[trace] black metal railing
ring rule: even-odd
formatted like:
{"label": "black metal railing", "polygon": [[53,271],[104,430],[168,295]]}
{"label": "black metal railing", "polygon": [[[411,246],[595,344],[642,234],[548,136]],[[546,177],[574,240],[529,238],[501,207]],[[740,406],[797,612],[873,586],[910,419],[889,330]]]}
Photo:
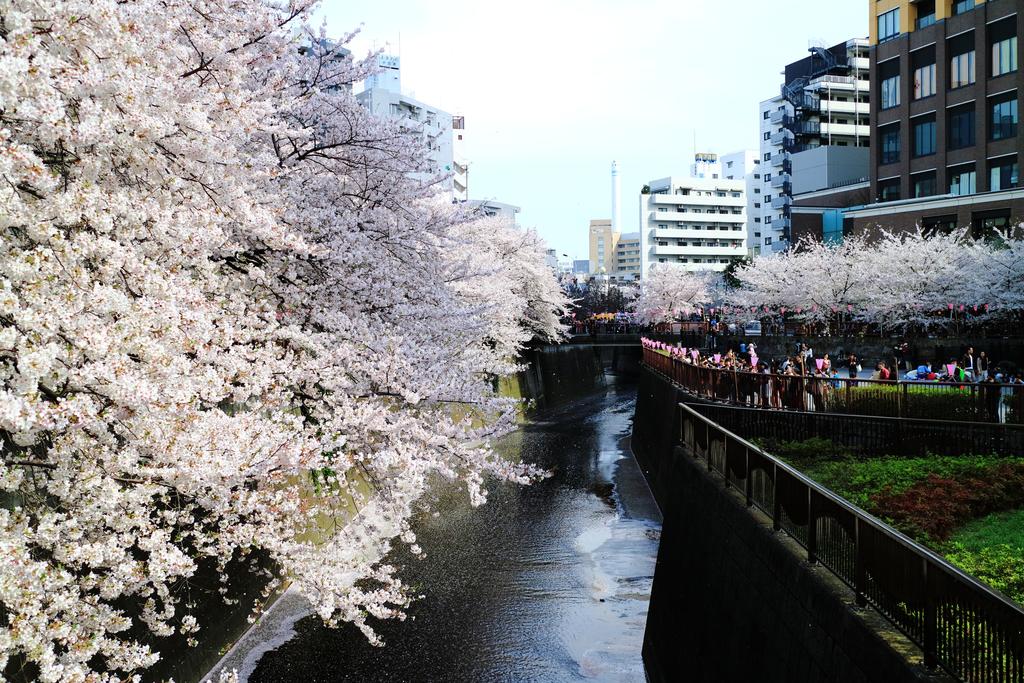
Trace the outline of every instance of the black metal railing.
{"label": "black metal railing", "polygon": [[890,417],[1007,424],[1024,424],[1024,384],[886,381],[856,378],[761,373],[705,367],[674,358],[653,349],[644,348],[644,362],[667,376],[687,391],[699,397],[753,408]]}
{"label": "black metal railing", "polygon": [[988,423],[964,422],[807,412],[778,411],[711,403],[692,403],[691,407],[725,428],[747,439],[763,439],[774,443],[806,440],[813,437],[826,439],[849,449],[852,453],[876,456],[924,457],[930,454],[952,456],[969,453],[992,454],[1007,457],[1018,457],[1024,454],[1024,425],[1000,425]]}
{"label": "black metal railing", "polygon": [[706,462],[707,469],[718,474],[744,494],[747,506],[757,508],[772,520],[774,530],[783,530],[805,549],[809,563],[819,563],[849,587],[859,606],[871,606],[915,643],[922,651],[927,668],[941,667],[964,682],[1024,683],[1024,609],[922,546],[684,404],[679,404],[678,440],[686,453]]}

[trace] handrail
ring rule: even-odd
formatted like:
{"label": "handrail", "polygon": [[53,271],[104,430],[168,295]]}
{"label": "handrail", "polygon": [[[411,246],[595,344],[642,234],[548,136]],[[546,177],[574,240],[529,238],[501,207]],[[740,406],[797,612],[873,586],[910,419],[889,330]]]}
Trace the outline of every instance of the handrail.
{"label": "handrail", "polygon": [[[942,419],[959,422],[987,422],[993,424],[1024,423],[1024,384],[887,380],[766,373],[699,366],[645,347],[643,353],[644,362],[666,374],[674,382],[693,394],[732,405],[760,408],[886,417]],[[948,405],[938,406],[933,400],[944,396],[952,399]],[[948,412],[944,415],[934,413],[940,408]]]}
{"label": "handrail", "polygon": [[923,650],[926,667],[941,666],[962,681],[993,680],[1020,683],[1024,680],[1024,608],[950,564],[942,557],[705,416],[680,402],[680,443],[693,456],[706,461],[708,470],[721,474],[728,485],[742,486],[748,507],[756,507],[772,519],[774,530],[784,530],[807,551],[808,562],[819,563],[854,591],[858,606],[870,605]]}

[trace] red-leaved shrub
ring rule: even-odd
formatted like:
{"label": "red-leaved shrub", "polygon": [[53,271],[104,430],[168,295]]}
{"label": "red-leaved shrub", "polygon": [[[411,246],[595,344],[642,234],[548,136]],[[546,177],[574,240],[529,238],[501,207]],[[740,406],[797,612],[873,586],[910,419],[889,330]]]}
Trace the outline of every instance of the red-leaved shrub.
{"label": "red-leaved shrub", "polygon": [[911,535],[939,541],[946,540],[955,528],[974,518],[995,512],[1024,506],[1024,463],[1010,463],[996,466],[981,474],[961,479],[952,479],[932,475],[897,494],[887,488],[871,497],[872,512],[879,516],[891,519],[896,527]]}

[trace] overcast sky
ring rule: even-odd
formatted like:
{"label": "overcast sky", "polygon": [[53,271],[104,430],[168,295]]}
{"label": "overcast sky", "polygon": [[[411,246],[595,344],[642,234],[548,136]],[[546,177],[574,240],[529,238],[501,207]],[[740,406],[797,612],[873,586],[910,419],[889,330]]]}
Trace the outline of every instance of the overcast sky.
{"label": "overcast sky", "polygon": [[466,118],[471,198],[493,199],[521,206],[520,223],[535,227],[559,253],[587,259],[587,226],[591,218],[611,218],[610,164],[616,158],[621,168],[624,231],[638,230],[638,191],[649,179],[687,174],[695,148],[720,154],[759,146],[757,103],[778,93],[783,65],[804,57],[810,44],[832,45],[868,33],[866,0],[788,0],[784,2],[669,0],[387,0],[383,2],[324,1],[321,11],[330,36],[338,37],[361,26],[362,32],[350,46],[358,58],[379,46],[401,55],[403,92]]}

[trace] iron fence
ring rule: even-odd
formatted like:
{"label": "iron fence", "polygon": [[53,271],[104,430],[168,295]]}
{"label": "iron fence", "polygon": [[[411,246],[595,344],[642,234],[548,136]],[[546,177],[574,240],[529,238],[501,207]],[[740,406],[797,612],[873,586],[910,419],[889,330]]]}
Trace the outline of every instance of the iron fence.
{"label": "iron fence", "polygon": [[929,382],[891,381],[851,378],[761,373],[705,367],[685,362],[653,349],[644,348],[644,362],[694,395],[739,406],[767,409],[889,417],[1012,424],[1024,424],[1024,384]]}
{"label": "iron fence", "polygon": [[968,453],[991,454],[1012,457],[1024,454],[1024,425],[1014,425],[852,415],[825,413],[762,410],[749,407],[707,403],[693,403],[693,408],[727,429],[748,439],[765,439],[775,442],[800,441],[813,437],[823,438],[842,445],[857,454],[920,457],[928,454],[954,456]]}
{"label": "iron fence", "polygon": [[686,453],[704,461],[709,471],[716,472],[745,495],[747,507],[755,507],[771,518],[774,530],[783,530],[805,549],[808,562],[819,563],[848,586],[860,606],[871,606],[921,648],[927,668],[941,667],[962,681],[973,682],[1024,683],[1024,609],[948,563],[942,558],[684,404],[679,404],[679,440]]}

